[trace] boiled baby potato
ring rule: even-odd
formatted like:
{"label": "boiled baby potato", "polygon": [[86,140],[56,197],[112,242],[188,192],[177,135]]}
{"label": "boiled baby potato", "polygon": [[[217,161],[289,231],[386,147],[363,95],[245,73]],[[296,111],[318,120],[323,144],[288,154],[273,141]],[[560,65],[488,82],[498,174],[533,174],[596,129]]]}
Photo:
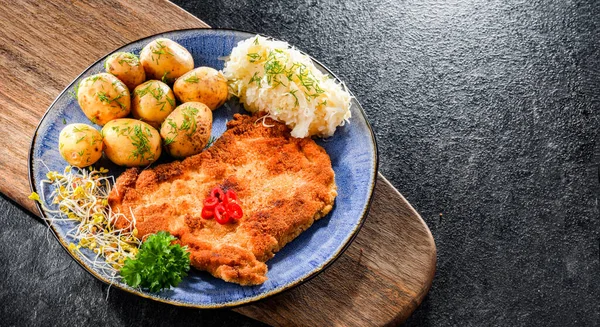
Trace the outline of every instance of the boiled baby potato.
{"label": "boiled baby potato", "polygon": [[120,80],[131,90],[132,90],[138,85],[144,82],[146,78],[145,72],[138,57],[134,53],[121,52],[117,52],[110,55],[105,62],[105,68],[106,72],[116,76]]}
{"label": "boiled baby potato", "polygon": [[91,126],[84,124],[76,123],[78,124],[70,124],[64,127],[60,133],[59,138],[59,151],[61,155],[70,165],[78,167],[85,167],[93,164],[101,158],[103,146],[102,137],[100,133]]}
{"label": "boiled baby potato", "polygon": [[148,123],[154,127],[159,128],[161,124],[174,109],[176,104],[174,94],[168,85],[158,80],[150,80],[136,87],[133,93],[132,106],[132,114],[134,118],[140,119]]}
{"label": "boiled baby potato", "polygon": [[212,111],[205,104],[198,102],[188,102],[180,105],[170,114],[162,125],[160,132],[167,150],[171,156],[178,158],[182,158],[199,153],[205,148],[209,140],[212,126]]}
{"label": "boiled baby potato", "polygon": [[106,73],[100,73],[86,78],[79,83],[77,94],[78,103],[87,117],[94,123],[102,126],[111,120],[127,116],[130,111],[130,94],[127,86],[114,75]]}
{"label": "boiled baby potato", "polygon": [[163,38],[158,38],[145,46],[140,53],[140,60],[146,73],[146,76],[150,79],[161,80],[170,83],[182,75],[194,68],[194,63],[192,55],[184,47],[169,39]]}
{"label": "boiled baby potato", "polygon": [[146,166],[158,159],[161,153],[161,139],[157,130],[149,124],[135,119],[122,118],[110,121],[103,127],[102,132],[104,144],[104,152],[109,159],[114,163],[118,165],[130,167],[135,166]]}
{"label": "boiled baby potato", "polygon": [[228,92],[227,79],[218,71],[209,67],[199,67],[183,75],[177,79],[173,86],[173,90],[177,98],[182,102],[201,102],[205,104],[212,110],[214,110],[222,105],[227,100]]}

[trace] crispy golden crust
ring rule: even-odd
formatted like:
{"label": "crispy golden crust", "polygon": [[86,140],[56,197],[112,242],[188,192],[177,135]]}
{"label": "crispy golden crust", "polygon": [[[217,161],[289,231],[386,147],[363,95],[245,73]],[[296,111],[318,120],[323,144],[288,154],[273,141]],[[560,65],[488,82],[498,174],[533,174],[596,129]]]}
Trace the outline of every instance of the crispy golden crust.
{"label": "crispy golden crust", "polygon": [[[337,193],[331,162],[325,151],[310,138],[300,139],[291,137],[285,125],[267,119],[266,123],[275,126],[267,128],[255,117],[236,114],[227,125],[228,129],[208,150],[184,160],[161,165],[142,171],[135,168],[127,170],[117,179],[115,187],[108,198],[111,208],[129,216],[131,211],[135,216],[140,237],[161,230],[168,231],[190,248],[192,265],[198,269],[207,271],[216,277],[243,285],[262,284],[266,279],[267,266],[265,262],[285,245],[330,211]],[[201,218],[202,202],[214,186],[235,190],[244,211],[244,217],[238,222],[225,225]],[[115,221],[117,227],[123,222]]]}

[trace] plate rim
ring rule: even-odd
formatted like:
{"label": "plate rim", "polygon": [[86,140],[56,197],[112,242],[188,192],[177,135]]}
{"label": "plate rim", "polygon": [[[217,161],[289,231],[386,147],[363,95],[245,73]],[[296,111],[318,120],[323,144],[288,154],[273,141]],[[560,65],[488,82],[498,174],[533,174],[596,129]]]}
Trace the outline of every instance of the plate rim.
{"label": "plate rim", "polygon": [[[359,111],[363,118],[369,131],[374,150],[373,156],[374,164],[374,169],[371,176],[372,180],[369,190],[369,198],[361,214],[360,220],[343,246],[336,252],[330,260],[304,277],[262,294],[225,303],[213,304],[197,304],[173,300],[158,296],[153,293],[139,290],[124,284],[112,283],[95,271],[84,264],[83,260],[69,251],[68,246],[58,235],[54,225],[49,223],[41,205],[38,201],[34,201],[42,221],[51,229],[54,237],[68,254],[82,268],[96,279],[107,285],[115,287],[123,291],[148,299],[181,307],[186,307],[202,309],[211,309],[234,308],[262,300],[277,294],[281,294],[297,287],[309,281],[331,266],[347,249],[352,243],[365,223],[374,197],[379,163],[379,157],[376,136],[362,106],[349,88],[348,91],[356,103]],[[251,35],[260,35],[275,40],[280,40],[262,33],[256,33],[240,29],[226,28],[187,28],[161,32],[128,42],[107,53],[89,65],[78,75],[59,93],[48,107],[39,121],[31,139],[28,157],[28,173],[30,189],[33,193],[38,191],[34,182],[33,165],[33,152],[40,127],[56,103],[71,87],[74,83],[88,72],[92,67],[101,62],[111,54],[134,43],[162,36],[169,33],[214,31],[223,32],[243,33]],[[327,73],[338,81],[342,81],[329,68],[313,57],[303,51],[299,50],[310,57],[310,59],[325,69]]]}

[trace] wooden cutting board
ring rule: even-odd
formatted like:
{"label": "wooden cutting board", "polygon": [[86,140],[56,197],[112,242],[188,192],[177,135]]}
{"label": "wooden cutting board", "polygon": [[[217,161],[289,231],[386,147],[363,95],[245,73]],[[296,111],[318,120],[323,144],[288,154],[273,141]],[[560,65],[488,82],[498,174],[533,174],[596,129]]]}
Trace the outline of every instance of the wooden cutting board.
{"label": "wooden cutting board", "polygon": [[[172,3],[161,1],[124,1],[112,0],[99,2],[65,1],[16,1],[0,0],[0,40],[0,69],[5,76],[0,81],[0,169],[0,191],[37,215],[33,202],[27,199],[30,190],[28,182],[27,157],[31,139],[39,120],[55,98],[79,73],[103,55],[129,42],[161,32],[187,28],[208,28],[208,25]],[[233,309],[238,312],[271,325],[344,326],[393,325],[403,322],[421,302],[429,289],[435,272],[436,250],[430,231],[419,215],[393,186],[379,173],[371,210],[364,226],[350,247],[332,266],[312,280],[292,290],[254,304]]]}

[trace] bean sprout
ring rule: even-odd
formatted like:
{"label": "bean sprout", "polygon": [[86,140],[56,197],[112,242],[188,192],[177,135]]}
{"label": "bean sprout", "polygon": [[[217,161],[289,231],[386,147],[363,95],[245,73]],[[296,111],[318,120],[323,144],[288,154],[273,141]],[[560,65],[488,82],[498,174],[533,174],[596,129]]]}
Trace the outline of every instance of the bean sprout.
{"label": "bean sprout", "polygon": [[[131,220],[121,213],[112,211],[108,203],[108,197],[114,184],[114,176],[106,176],[108,169],[78,168],[67,166],[62,173],[51,171],[47,172],[46,179],[40,181],[41,197],[34,193],[29,197],[40,202],[47,215],[46,220],[50,224],[61,222],[76,222],[75,226],[66,232],[66,236],[73,240],[68,247],[71,252],[93,267],[112,282],[120,278],[119,272],[127,258],[134,259],[136,255],[141,242],[137,237],[137,230],[135,226],[135,219],[132,212]],[[124,228],[115,228],[112,223],[118,219],[129,222]],[[81,251],[90,251],[95,254],[91,259]],[[46,189],[52,190],[47,201],[44,196]],[[45,204],[50,203],[50,207]]]}

